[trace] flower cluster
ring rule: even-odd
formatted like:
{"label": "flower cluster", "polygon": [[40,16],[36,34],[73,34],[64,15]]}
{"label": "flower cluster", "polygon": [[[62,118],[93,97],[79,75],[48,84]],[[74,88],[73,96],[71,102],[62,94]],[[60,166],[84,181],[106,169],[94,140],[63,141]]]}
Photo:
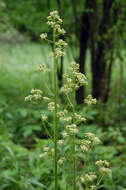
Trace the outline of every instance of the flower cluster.
{"label": "flower cluster", "polygon": [[[54,102],[49,102],[48,105],[48,111],[49,109],[52,113],[55,109],[55,105]],[[59,107],[58,103],[57,106],[58,107]]]}
{"label": "flower cluster", "polygon": [[56,55],[57,59],[58,57],[62,57],[65,56],[65,52],[60,48],[62,47],[58,47],[57,49],[56,47]]}
{"label": "flower cluster", "polygon": [[45,158],[43,157],[47,156],[50,151],[50,147],[48,146],[44,146],[43,151],[43,153],[38,156],[41,158]]}
{"label": "flower cluster", "polygon": [[50,69],[45,66],[47,65],[44,64],[42,64],[37,67],[37,71],[42,71],[44,73],[50,72]]}
{"label": "flower cluster", "polygon": [[47,37],[47,33],[43,33],[40,35],[41,39],[45,40]]}
{"label": "flower cluster", "polygon": [[87,105],[96,104],[96,99],[91,96],[93,95],[88,95],[86,99],[85,98],[85,102]]}
{"label": "flower cluster", "polygon": [[111,175],[111,169],[109,167],[109,162],[105,160],[99,160],[98,162],[97,160],[95,164],[99,167],[99,172],[104,175]]}
{"label": "flower cluster", "polygon": [[58,11],[53,11],[51,12],[50,13],[50,14],[47,18],[47,25],[48,25],[60,34],[62,34],[62,35],[66,33],[64,29],[62,28],[61,27],[62,22],[63,22],[58,13]]}
{"label": "flower cluster", "polygon": [[47,116],[45,114],[41,114],[41,118],[44,122],[45,121],[47,120]]}
{"label": "flower cluster", "polygon": [[87,84],[87,79],[85,75],[79,72],[80,73],[75,73],[75,75],[77,79],[77,82],[81,85],[79,86],[83,85],[87,85],[88,83]]}
{"label": "flower cluster", "polygon": [[56,41],[56,45],[62,47],[66,47],[67,45],[67,44],[64,40],[60,39],[57,43]]}
{"label": "flower cluster", "polygon": [[85,134],[85,138],[81,140],[80,141],[80,148],[82,152],[87,152],[91,149],[93,145],[96,145],[100,143],[100,141],[98,137],[97,137],[92,133],[85,133],[84,136]]}
{"label": "flower cluster", "polygon": [[85,137],[91,141],[93,146],[94,145],[100,144],[101,141],[100,140],[97,136],[94,135],[96,134],[90,133],[85,133]]}
{"label": "flower cluster", "polygon": [[82,152],[88,152],[90,148],[91,141],[83,139],[82,139],[80,143],[80,148]]}
{"label": "flower cluster", "polygon": [[77,134],[78,133],[78,129],[76,125],[77,124],[70,124],[72,125],[67,125],[66,128],[67,131],[71,133],[69,134]]}
{"label": "flower cluster", "polygon": [[58,112],[57,115],[58,116],[60,121],[63,122],[71,122],[72,121],[72,117],[71,116],[67,117],[69,116],[66,116],[68,112],[66,109],[65,110]]}
{"label": "flower cluster", "polygon": [[85,174],[85,175],[80,177],[80,181],[83,183],[86,183],[93,182],[97,177],[95,173],[89,173]]}
{"label": "flower cluster", "polygon": [[68,133],[65,131],[63,131],[62,134],[63,139],[67,137],[68,137]]}
{"label": "flower cluster", "polygon": [[[47,17],[47,25],[51,27],[54,33],[58,33],[56,34],[61,35],[59,34],[64,35],[66,33],[64,29],[62,28],[61,27],[62,22],[63,22],[58,13],[58,11],[53,11],[49,13],[51,14]],[[64,40],[60,39],[59,40],[55,42],[55,47],[56,45],[55,52],[56,53],[52,52],[51,51],[50,56],[53,57],[54,55],[55,54],[57,58],[60,57],[64,56],[65,54],[66,53],[62,50],[67,46],[67,44]],[[47,40],[52,43],[52,41],[48,40],[47,37],[47,33],[43,33],[40,35],[41,39],[46,40]]]}
{"label": "flower cluster", "polygon": [[71,62],[69,65],[68,70],[71,74],[72,72],[72,76],[69,74],[70,75],[66,74],[64,76],[65,81],[66,79],[66,84],[61,88],[61,92],[65,93],[66,94],[67,94],[73,91],[73,89],[76,89],[77,90],[80,86],[89,84],[87,83],[87,79],[85,75],[79,72],[79,64],[75,63],[76,62]]}
{"label": "flower cluster", "polygon": [[29,101],[36,102],[37,100],[41,100],[42,99],[42,95],[43,93],[41,90],[37,89],[32,89],[30,93],[31,93],[29,96],[25,97],[25,101]]}
{"label": "flower cluster", "polygon": [[50,102],[50,98],[49,97],[45,97],[44,95],[43,100],[46,102]]}
{"label": "flower cluster", "polygon": [[58,140],[58,144],[61,145],[64,143],[64,140]]}
{"label": "flower cluster", "polygon": [[76,113],[74,114],[76,119],[76,120],[78,123],[81,122],[86,122],[86,118],[81,116],[82,115],[80,115]]}

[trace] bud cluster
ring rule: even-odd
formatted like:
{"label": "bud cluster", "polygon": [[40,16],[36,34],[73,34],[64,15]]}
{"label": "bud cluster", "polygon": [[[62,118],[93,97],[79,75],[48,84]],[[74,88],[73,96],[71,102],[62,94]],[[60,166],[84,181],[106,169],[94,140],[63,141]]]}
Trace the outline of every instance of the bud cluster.
{"label": "bud cluster", "polygon": [[50,69],[45,66],[47,65],[44,64],[42,64],[37,67],[37,71],[42,71],[44,73],[50,72]]}
{"label": "bud cluster", "polygon": [[42,96],[43,92],[41,90],[37,89],[32,89],[30,93],[31,93],[29,96],[25,97],[25,101],[37,102],[35,101],[40,100],[42,99]]}
{"label": "bud cluster", "polygon": [[70,134],[77,134],[78,133],[78,129],[76,125],[77,124],[70,124],[72,125],[67,125],[66,128],[69,133],[70,131]]}
{"label": "bud cluster", "polygon": [[99,160],[98,162],[97,160],[95,164],[99,167],[99,172],[104,175],[111,175],[111,169],[107,167],[109,167],[109,162],[105,160]]}
{"label": "bud cluster", "polygon": [[91,96],[93,95],[88,95],[86,99],[85,98],[85,102],[87,105],[96,104],[96,99]]}
{"label": "bud cluster", "polygon": [[95,145],[100,144],[101,141],[100,140],[97,136],[94,135],[96,134],[90,133],[85,133],[85,137],[89,139],[92,143],[92,145]]}
{"label": "bud cluster", "polygon": [[83,183],[86,183],[93,182],[97,177],[95,173],[89,173],[85,174],[85,175],[80,177],[80,181]]}

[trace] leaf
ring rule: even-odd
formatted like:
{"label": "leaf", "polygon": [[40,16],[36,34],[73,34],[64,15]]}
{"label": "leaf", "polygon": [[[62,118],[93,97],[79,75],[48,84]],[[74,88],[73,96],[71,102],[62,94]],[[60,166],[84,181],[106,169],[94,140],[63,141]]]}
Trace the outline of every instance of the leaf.
{"label": "leaf", "polygon": [[38,185],[36,186],[42,187],[46,189],[47,189],[47,187],[34,179],[29,179],[28,182],[34,185]]}
{"label": "leaf", "polygon": [[17,183],[17,181],[13,178],[9,176],[4,177],[14,183]]}
{"label": "leaf", "polygon": [[11,148],[8,146],[4,144],[3,145],[8,151],[13,158],[14,154]]}
{"label": "leaf", "polygon": [[19,110],[19,111],[22,117],[26,117],[28,114],[28,113],[27,109],[22,109],[24,108],[20,109]]}
{"label": "leaf", "polygon": [[27,137],[33,133],[33,131],[41,131],[41,127],[38,125],[28,125],[24,127],[23,130],[24,130],[23,135],[25,137]]}
{"label": "leaf", "polygon": [[13,115],[10,113],[6,113],[6,117],[9,119],[13,119]]}

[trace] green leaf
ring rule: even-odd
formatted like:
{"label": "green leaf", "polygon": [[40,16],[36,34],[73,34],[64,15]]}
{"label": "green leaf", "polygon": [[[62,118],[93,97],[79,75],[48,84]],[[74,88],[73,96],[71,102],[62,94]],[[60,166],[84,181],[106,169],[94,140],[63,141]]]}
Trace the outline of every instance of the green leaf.
{"label": "green leaf", "polygon": [[28,182],[34,185],[36,185],[40,187],[42,187],[46,189],[47,189],[47,187],[41,183],[37,181],[34,179],[29,179]]}
{"label": "green leaf", "polygon": [[14,154],[11,148],[8,146],[4,144],[3,145],[8,151],[13,158]]}

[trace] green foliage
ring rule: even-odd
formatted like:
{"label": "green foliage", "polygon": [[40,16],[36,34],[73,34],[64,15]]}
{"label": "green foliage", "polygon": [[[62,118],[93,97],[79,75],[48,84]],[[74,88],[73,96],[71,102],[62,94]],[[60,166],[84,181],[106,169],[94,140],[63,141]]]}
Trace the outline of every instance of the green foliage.
{"label": "green foliage", "polygon": [[[36,107],[24,103],[24,98],[29,92],[31,88],[40,88],[45,92],[45,96],[47,95],[46,86],[43,86],[45,79],[34,72],[36,65],[48,60],[46,53],[50,51],[44,44],[41,49],[40,45],[30,43],[30,44],[11,46],[2,44],[0,54],[0,82],[1,80],[0,89],[0,155],[0,172],[1,170],[0,179],[0,187],[4,190],[20,190],[25,189],[27,190],[32,189],[39,190],[44,189],[41,184],[45,185],[50,190],[53,184],[50,184],[50,181],[53,181],[52,176],[52,171],[49,170],[50,162],[46,159],[40,159],[39,155],[40,155],[45,144],[50,146],[49,140],[39,139],[45,136],[44,131],[40,123],[39,111],[36,111]],[[88,131],[98,134],[99,138],[103,140],[103,144],[95,150],[94,154],[91,153],[90,158],[93,162],[98,158],[100,159],[102,156],[110,161],[113,174],[113,184],[108,178],[103,183],[107,185],[103,189],[110,190],[114,190],[114,185],[116,190],[121,190],[126,188],[125,171],[126,173],[126,146],[124,141],[126,136],[125,117],[126,116],[124,110],[126,103],[125,98],[121,99],[122,103],[120,118],[118,116],[119,112],[118,111],[119,107],[117,107],[119,91],[118,89],[119,85],[117,85],[119,81],[119,70],[118,63],[115,63],[115,66],[113,75],[114,79],[112,84],[117,87],[113,89],[112,94],[107,106],[102,109],[101,104],[91,109],[88,107],[78,107],[80,113],[88,118],[88,123],[81,127],[81,131],[80,135]],[[64,188],[64,181],[66,180],[66,176],[61,170],[61,189]],[[40,109],[47,113],[49,119],[51,122],[52,117],[47,110],[44,104]],[[36,125],[37,126],[41,126],[40,132],[35,130]],[[123,94],[125,97],[125,86],[123,86]],[[38,83],[41,78],[42,82]],[[31,132],[30,136],[26,135]],[[81,160],[81,154],[80,156],[80,162]]]}

